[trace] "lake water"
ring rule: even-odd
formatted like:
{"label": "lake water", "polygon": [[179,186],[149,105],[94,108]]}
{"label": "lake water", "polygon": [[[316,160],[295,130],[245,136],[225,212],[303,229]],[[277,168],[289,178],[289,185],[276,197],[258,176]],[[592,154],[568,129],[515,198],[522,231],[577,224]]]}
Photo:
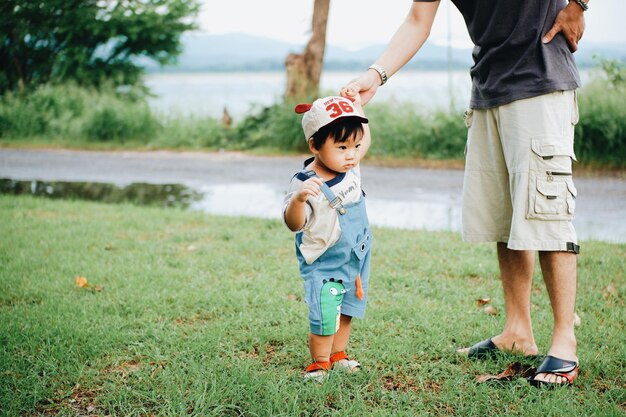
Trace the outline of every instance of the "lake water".
{"label": "lake water", "polygon": [[[151,107],[159,113],[182,116],[191,115],[221,117],[225,107],[233,117],[237,118],[246,114],[253,108],[272,104],[279,101],[286,88],[286,76],[284,72],[239,72],[235,73],[184,73],[150,74],[146,76],[146,83],[157,97],[149,99]],[[468,70],[457,70],[450,73],[446,71],[402,71],[394,75],[387,84],[378,90],[374,102],[389,101],[413,103],[418,110],[422,109],[429,112],[435,109],[449,109],[451,105],[458,110],[464,110],[470,101],[471,82]],[[360,72],[328,71],[323,73],[320,84],[323,93],[334,94],[350,80],[358,76]],[[591,77],[592,71],[581,71],[581,77],[584,82]]]}
{"label": "lake water", "polygon": [[[282,72],[254,72],[252,73],[211,73],[151,74],[147,76],[146,83],[158,97],[150,99],[151,106],[156,110],[165,114],[186,115],[207,115],[220,118],[225,107],[233,117],[243,116],[255,106],[269,105],[279,100],[286,89],[286,75]],[[427,110],[438,108],[448,109],[450,102],[450,90],[454,99],[454,106],[463,109],[469,101],[471,86],[471,81],[467,71],[455,71],[449,74],[445,71],[405,71],[394,75],[386,85],[378,90],[375,101],[384,101],[411,102]],[[333,94],[350,80],[361,73],[332,71],[323,73],[320,84],[323,92]]]}

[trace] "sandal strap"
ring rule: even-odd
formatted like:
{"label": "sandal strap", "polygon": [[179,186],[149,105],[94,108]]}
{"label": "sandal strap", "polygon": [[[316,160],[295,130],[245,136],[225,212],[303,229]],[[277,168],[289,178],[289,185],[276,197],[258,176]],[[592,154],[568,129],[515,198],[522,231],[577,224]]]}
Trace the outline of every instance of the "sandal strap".
{"label": "sandal strap", "polygon": [[337,352],[330,356],[330,362],[331,364],[340,360],[347,359],[349,359],[347,353],[346,355],[345,351],[339,351],[341,352]]}
{"label": "sandal strap", "polygon": [[567,374],[572,372],[578,369],[578,363],[574,361],[566,360],[549,355],[547,355],[544,359],[540,366],[536,369],[536,374],[541,373],[550,373],[557,374],[562,373]]}
{"label": "sandal strap", "polygon": [[311,372],[319,370],[327,371],[331,369],[331,362],[313,362],[306,368],[305,372]]}

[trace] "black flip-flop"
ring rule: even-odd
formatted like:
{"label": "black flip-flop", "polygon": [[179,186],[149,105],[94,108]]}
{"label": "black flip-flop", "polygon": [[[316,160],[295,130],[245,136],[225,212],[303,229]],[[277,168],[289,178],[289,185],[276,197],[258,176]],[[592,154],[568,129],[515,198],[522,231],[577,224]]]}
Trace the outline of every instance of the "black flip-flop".
{"label": "black flip-flop", "polygon": [[473,359],[477,359],[494,358],[501,350],[493,343],[492,339],[487,339],[471,346],[468,353],[468,358]]}
{"label": "black flip-flop", "polygon": [[[547,355],[544,359],[542,363],[537,369],[534,375],[528,378],[529,383],[533,386],[538,387],[542,387],[553,388],[559,386],[572,386],[579,373],[579,364],[574,361],[566,360],[549,355]],[[551,374],[565,378],[568,382],[548,382],[534,379],[536,376],[542,373]]]}

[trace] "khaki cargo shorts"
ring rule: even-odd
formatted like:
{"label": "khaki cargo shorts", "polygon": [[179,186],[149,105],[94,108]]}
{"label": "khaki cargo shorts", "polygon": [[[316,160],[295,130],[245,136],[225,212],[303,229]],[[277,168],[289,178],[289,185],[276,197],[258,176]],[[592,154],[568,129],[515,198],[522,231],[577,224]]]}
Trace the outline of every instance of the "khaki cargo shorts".
{"label": "khaki cargo shorts", "polygon": [[532,98],[519,100],[492,109],[468,110],[465,115],[465,122],[469,130],[468,134],[463,192],[462,223],[463,240],[471,242],[505,242],[510,250],[568,251],[578,253],[577,237],[572,223],[577,192],[572,179],[572,160],[576,160],[573,147],[574,128],[578,120],[576,94],[574,90],[556,92]]}

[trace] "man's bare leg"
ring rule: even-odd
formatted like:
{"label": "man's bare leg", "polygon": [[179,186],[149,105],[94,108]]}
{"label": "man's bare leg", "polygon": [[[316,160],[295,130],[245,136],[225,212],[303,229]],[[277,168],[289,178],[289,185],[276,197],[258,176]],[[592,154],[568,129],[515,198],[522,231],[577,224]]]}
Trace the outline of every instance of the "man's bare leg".
{"label": "man's bare leg", "polygon": [[[554,325],[552,340],[548,354],[566,360],[578,361],[576,354],[576,340],[574,332],[574,321],[576,290],[576,254],[568,252],[540,252],[539,256],[541,268],[553,311]],[[534,379],[557,383],[565,383],[567,379],[550,374],[542,373],[537,375]]]}
{"label": "man's bare leg", "polygon": [[521,352],[525,355],[536,355],[538,351],[534,338],[530,313],[530,300],[535,260],[535,251],[519,251],[507,249],[506,243],[497,242],[497,250],[503,288],[506,314],[506,320],[503,332],[491,339],[500,350]]}

